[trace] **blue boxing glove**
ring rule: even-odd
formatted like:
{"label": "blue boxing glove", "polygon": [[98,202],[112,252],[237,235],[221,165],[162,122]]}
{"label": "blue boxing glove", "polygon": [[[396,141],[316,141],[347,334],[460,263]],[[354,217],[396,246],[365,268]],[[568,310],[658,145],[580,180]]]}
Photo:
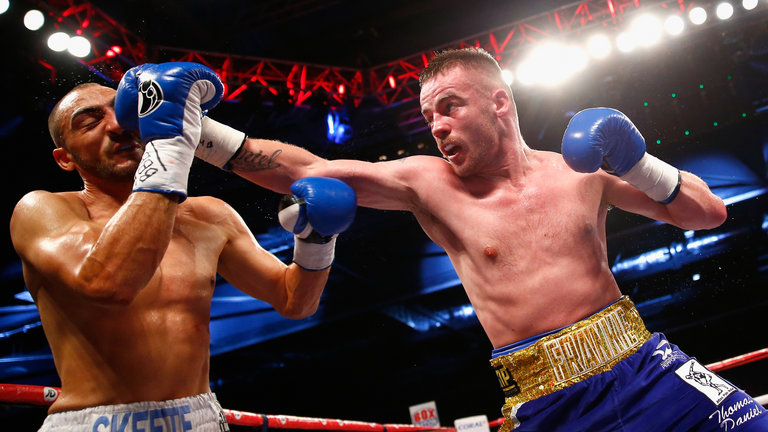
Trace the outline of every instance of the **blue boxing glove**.
{"label": "blue boxing glove", "polygon": [[181,62],[146,64],[130,69],[123,77],[118,87],[115,103],[115,115],[122,128],[129,130],[139,130],[146,147],[135,176],[133,190],[175,194],[180,195],[180,202],[186,198],[189,171],[201,133],[201,121],[204,111],[214,107],[222,98],[223,86],[217,74],[209,68],[200,64]]}
{"label": "blue boxing glove", "polygon": [[609,173],[616,175],[658,202],[669,203],[676,197],[680,187],[680,170],[647,153],[645,141],[640,133],[628,117],[616,110],[608,108],[591,108],[579,112],[570,120],[562,141],[562,155],[567,164],[575,171],[587,173],[594,172],[601,167]]}
{"label": "blue boxing glove", "polygon": [[331,266],[334,258],[336,236],[350,226],[354,219],[357,203],[354,190],[341,180],[321,177],[306,177],[293,183],[291,187],[292,195],[285,195],[280,203],[278,217],[283,228],[293,233],[295,238],[293,262],[307,270],[323,270]]}

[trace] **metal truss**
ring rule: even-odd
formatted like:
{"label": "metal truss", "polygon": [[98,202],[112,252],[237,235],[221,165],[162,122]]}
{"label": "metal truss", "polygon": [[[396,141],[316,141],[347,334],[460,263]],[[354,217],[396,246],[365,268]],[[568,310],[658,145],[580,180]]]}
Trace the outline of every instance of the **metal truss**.
{"label": "metal truss", "polygon": [[[149,47],[138,37],[88,2],[77,0],[51,0],[47,3],[40,3],[55,20],[57,26],[78,32],[92,40],[94,53],[92,59],[80,61],[95,73],[112,81],[118,81],[124,72],[131,67],[144,62],[191,61],[205,64],[219,73],[227,88],[226,100],[236,100],[241,98],[260,97],[263,102],[277,102],[308,106],[318,103],[331,106],[350,103],[357,106],[364,97],[375,97],[386,106],[410,101],[418,97],[418,74],[428,62],[435,51],[451,48],[470,47],[482,47],[496,56],[503,66],[511,64],[515,57],[536,42],[573,35],[589,27],[616,28],[628,13],[646,7],[662,7],[683,12],[691,8],[694,3],[682,1],[600,0],[582,1],[470,37],[398,60],[364,70],[216,53],[184,50],[171,47]],[[122,46],[122,53],[115,55],[109,51],[113,45]]]}
{"label": "metal truss", "polygon": [[159,56],[165,61],[180,61],[201,63],[215,70],[219,75],[227,88],[225,99],[231,100],[243,97],[246,92],[258,92],[263,101],[276,101],[282,98],[281,102],[289,102],[296,105],[312,105],[312,103],[331,104],[343,104],[350,100],[357,106],[365,94],[362,71],[354,69],[232,55],[184,50],[167,47],[161,47]]}

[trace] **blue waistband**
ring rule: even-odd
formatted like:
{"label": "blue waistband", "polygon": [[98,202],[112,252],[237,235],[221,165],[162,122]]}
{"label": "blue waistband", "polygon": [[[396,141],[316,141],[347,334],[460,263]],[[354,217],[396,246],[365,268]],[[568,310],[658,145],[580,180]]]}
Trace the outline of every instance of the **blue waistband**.
{"label": "blue waistband", "polygon": [[[540,339],[544,337],[560,331],[571,325],[571,324],[565,326],[530,337],[493,350],[492,353],[491,358],[495,358],[504,355],[523,349],[535,343]],[[620,297],[605,306],[599,310],[595,312],[595,314],[614,304],[616,302],[622,298]]]}

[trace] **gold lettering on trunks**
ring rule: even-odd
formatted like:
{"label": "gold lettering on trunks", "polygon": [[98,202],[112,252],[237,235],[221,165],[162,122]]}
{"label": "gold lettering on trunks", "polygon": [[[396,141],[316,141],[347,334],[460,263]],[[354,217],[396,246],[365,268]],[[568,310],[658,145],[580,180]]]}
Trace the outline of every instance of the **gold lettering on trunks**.
{"label": "gold lettering on trunks", "polygon": [[557,383],[576,377],[593,370],[616,358],[629,350],[639,343],[640,339],[627,319],[624,309],[615,309],[604,314],[596,316],[592,322],[545,343],[544,348]]}

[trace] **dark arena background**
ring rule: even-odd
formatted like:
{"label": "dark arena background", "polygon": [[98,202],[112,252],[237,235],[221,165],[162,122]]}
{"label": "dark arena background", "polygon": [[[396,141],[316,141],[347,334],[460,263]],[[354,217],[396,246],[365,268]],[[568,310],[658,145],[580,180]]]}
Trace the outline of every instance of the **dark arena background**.
{"label": "dark arena background", "polygon": [[[4,157],[2,213],[6,228],[15,203],[27,192],[37,189],[60,191],[82,188],[78,175],[61,171],[54,163],[45,121],[53,103],[76,84],[90,80],[115,87],[125,70],[145,62],[192,61],[206,64],[218,72],[227,86],[226,99],[208,114],[255,137],[273,138],[299,145],[328,158],[389,160],[415,154],[439,154],[419,112],[417,76],[435,50],[482,45],[509,71],[525,141],[533,149],[557,151],[569,118],[580,109],[597,106],[617,108],[630,117],[646,138],[649,152],[701,177],[728,204],[728,222],[711,231],[685,231],[613,209],[608,216],[608,254],[621,290],[632,297],[651,331],[659,331],[705,365],[768,348],[765,319],[768,315],[768,121],[768,3],[764,1],[583,1],[414,0],[159,1],[0,0],[0,45],[7,59],[2,62],[0,129]],[[499,419],[503,397],[488,361],[491,349],[445,253],[425,236],[409,213],[360,209],[352,228],[338,239],[336,261],[317,314],[297,322],[279,317],[270,307],[239,292],[223,280],[218,280],[211,315],[211,385],[225,408],[257,413],[344,419],[393,424],[410,423],[409,406],[434,400],[442,426],[452,426],[454,419],[476,415]],[[0,383],[60,386],[35,307],[24,285],[20,263],[5,229],[2,239],[0,310]],[[278,195],[197,161],[190,177],[190,194],[221,197],[240,212],[263,246],[288,263],[294,241],[276,222]],[[45,416],[45,406],[25,404],[0,404],[0,430],[35,431]],[[720,373],[755,397],[768,394],[768,360],[758,360]],[[25,13],[38,9],[44,21],[36,31],[25,28]],[[61,48],[48,38],[60,31]]]}

